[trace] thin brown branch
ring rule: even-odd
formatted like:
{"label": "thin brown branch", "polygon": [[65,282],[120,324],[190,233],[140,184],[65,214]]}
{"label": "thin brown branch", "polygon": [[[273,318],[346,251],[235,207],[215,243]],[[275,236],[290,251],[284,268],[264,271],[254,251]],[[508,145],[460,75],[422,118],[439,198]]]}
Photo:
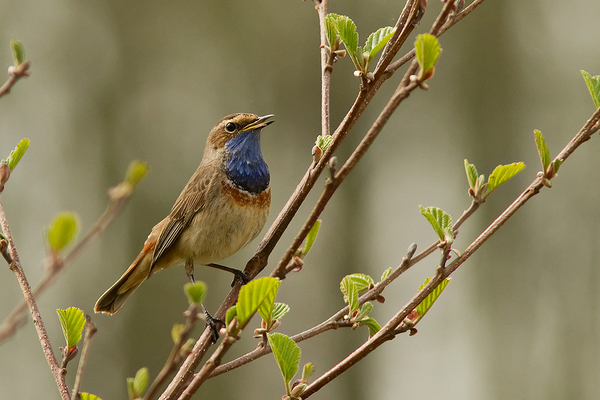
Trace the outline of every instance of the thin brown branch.
{"label": "thin brown branch", "polygon": [[[109,194],[110,200],[105,210],[87,234],[78,242],[64,259],[60,258],[52,258],[50,264],[41,280],[32,291],[33,296],[38,299],[55,281],[59,274],[63,271],[99,236],[103,233],[110,223],[114,220],[121,210],[126,201],[131,196],[131,191],[118,189],[123,184],[120,184],[109,190]],[[23,301],[5,318],[0,326],[0,343],[14,335],[18,329],[25,325],[27,321],[27,303]]]}
{"label": "thin brown branch", "polygon": [[329,135],[330,131],[330,114],[329,110],[330,98],[330,83],[332,71],[332,67],[335,57],[333,50],[329,55],[327,49],[328,43],[326,35],[325,21],[325,17],[328,13],[328,0],[314,0],[315,6],[319,19],[321,50],[321,123],[322,121],[321,136]]}
{"label": "thin brown branch", "polygon": [[45,356],[55,380],[62,399],[66,400],[70,399],[69,391],[65,381],[65,376],[56,359],[49,340],[45,326],[35,300],[31,292],[31,289],[21,265],[18,253],[14,244],[8,222],[0,199],[0,224],[8,243],[8,250],[13,261],[9,265],[16,277],[23,293],[35,327]]}
{"label": "thin brown branch", "polygon": [[[284,207],[280,212],[260,243],[252,259],[247,263],[245,271],[251,279],[258,275],[267,265],[269,256],[291,221],[313,187],[332,155],[342,142],[384,82],[392,76],[393,72],[387,71],[376,76],[374,81],[361,88],[352,106],[334,133],[332,143],[317,163],[312,163],[302,179]],[[196,343],[193,350],[184,362],[178,372],[160,398],[162,400],[172,400],[181,393],[192,378],[193,372],[199,365],[211,343],[209,330],[205,330]],[[215,314],[216,318],[223,318],[226,310],[235,304],[240,286],[236,283]],[[408,36],[414,29],[415,25],[410,20],[403,26],[398,40]],[[414,4],[414,0],[409,3]],[[395,52],[391,57],[395,56]]]}
{"label": "thin brown branch", "polygon": [[[29,61],[24,61],[24,62],[15,67],[11,70],[9,69],[9,77],[7,81],[0,87],[0,97],[1,97],[9,93],[12,88],[16,83],[16,82],[22,78],[30,76],[29,66],[30,68],[31,62]],[[13,68],[12,65],[10,68]]]}
{"label": "thin brown branch", "polygon": [[[438,269],[435,275],[427,285],[420,291],[373,336],[347,357],[308,386],[302,397],[306,399],[332,380],[354,365],[386,341],[395,338],[395,331],[413,309],[429,295],[438,285],[458,268],[478,249],[511,217],[528,201],[544,187],[543,176],[538,176],[499,217],[495,220],[466,248],[464,252],[448,265]],[[558,155],[556,159],[566,160],[581,144],[590,139],[592,134],[597,131],[600,119],[600,107],[593,114],[580,130]]]}
{"label": "thin brown branch", "polygon": [[72,399],[79,399],[79,392],[82,380],[84,370],[87,359],[88,353],[91,346],[91,342],[94,335],[97,331],[96,325],[92,323],[91,316],[87,315],[86,316],[85,335],[83,345],[82,353],[79,361],[72,392]]}
{"label": "thin brown branch", "polygon": [[181,352],[198,320],[200,319],[196,304],[192,304],[184,314],[186,318],[186,322],[183,328],[179,334],[179,336],[171,351],[167,360],[159,373],[144,396],[144,400],[152,399],[156,394],[161,386],[166,380],[168,376],[172,374],[175,370],[182,357]]}

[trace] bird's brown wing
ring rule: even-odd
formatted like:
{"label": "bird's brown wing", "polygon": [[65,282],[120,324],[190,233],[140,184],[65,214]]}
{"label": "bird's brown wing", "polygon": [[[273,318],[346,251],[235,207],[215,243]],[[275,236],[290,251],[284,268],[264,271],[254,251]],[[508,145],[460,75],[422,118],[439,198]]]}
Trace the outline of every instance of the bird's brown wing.
{"label": "bird's brown wing", "polygon": [[175,242],[197,213],[202,211],[205,206],[208,192],[216,177],[206,173],[205,169],[201,166],[192,177],[177,199],[171,211],[167,222],[161,232],[154,249],[150,273],[158,260]]}

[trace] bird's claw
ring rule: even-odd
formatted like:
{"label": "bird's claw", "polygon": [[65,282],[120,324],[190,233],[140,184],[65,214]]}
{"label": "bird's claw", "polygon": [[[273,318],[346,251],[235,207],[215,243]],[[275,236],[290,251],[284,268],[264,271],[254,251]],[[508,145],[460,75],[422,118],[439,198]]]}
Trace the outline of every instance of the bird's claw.
{"label": "bird's claw", "polygon": [[245,271],[239,270],[235,270],[235,272],[233,272],[234,276],[234,278],[231,284],[231,288],[235,285],[236,281],[240,283],[242,286],[246,284],[250,281],[250,279],[248,275]]}

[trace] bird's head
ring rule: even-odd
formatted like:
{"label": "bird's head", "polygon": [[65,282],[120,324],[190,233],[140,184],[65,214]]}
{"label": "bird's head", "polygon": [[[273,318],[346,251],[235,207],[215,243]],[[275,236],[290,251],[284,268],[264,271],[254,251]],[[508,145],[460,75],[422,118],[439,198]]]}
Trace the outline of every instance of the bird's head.
{"label": "bird's head", "polygon": [[273,122],[273,115],[267,115],[260,117],[254,114],[241,113],[228,115],[219,121],[212,130],[207,140],[207,151],[215,151],[223,154],[224,167],[227,175],[237,186],[252,193],[259,193],[268,187],[270,178],[268,168],[262,156],[260,144],[260,134],[262,129]]}

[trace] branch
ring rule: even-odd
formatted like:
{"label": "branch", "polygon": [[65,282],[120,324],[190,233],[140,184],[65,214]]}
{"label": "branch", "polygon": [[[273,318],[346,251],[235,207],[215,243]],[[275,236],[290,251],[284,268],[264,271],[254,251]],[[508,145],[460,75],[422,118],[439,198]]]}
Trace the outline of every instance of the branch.
{"label": "branch", "polygon": [[[436,274],[426,286],[420,291],[391,319],[384,325],[378,333],[373,336],[347,357],[308,386],[302,397],[305,399],[365,357],[386,341],[395,338],[395,331],[413,309],[425,299],[438,285],[458,268],[478,249],[511,217],[528,201],[534,196],[545,186],[542,180],[549,179],[539,175],[496,220],[495,220],[469,245],[465,251],[446,267],[438,268]],[[590,139],[592,135],[600,129],[600,107],[593,114],[580,130],[558,155],[555,159],[566,160],[581,144]]]}
{"label": "branch", "polygon": [[85,335],[83,347],[81,356],[79,361],[72,392],[72,399],[79,399],[79,391],[82,379],[84,369],[92,339],[97,330],[96,326],[93,323],[90,316],[86,315]]}
{"label": "branch", "polygon": [[[47,333],[45,326],[34,298],[31,292],[31,289],[21,265],[17,251],[14,244],[7,219],[0,199],[0,224],[3,232],[7,239],[8,249],[8,253],[4,255],[5,260],[9,258],[13,261],[8,265],[15,275],[21,288],[31,315],[45,356],[55,380],[60,393],[63,400],[70,399],[68,388],[65,381],[65,376],[63,370],[58,364],[53,352]],[[4,253],[6,253],[6,245],[3,245]]]}
{"label": "branch", "polygon": [[[64,259],[58,258],[53,258],[42,279],[32,291],[33,297],[37,298],[49,288],[54,282],[59,274],[79,256],[97,237],[103,233],[110,223],[114,220],[121,210],[126,201],[131,196],[132,191],[126,189],[123,182],[108,191],[110,199],[106,209],[89,231],[75,246]],[[24,300],[6,317],[0,326],[0,343],[14,335],[18,329],[25,325],[27,321],[26,316],[27,305]]]}
{"label": "branch", "polygon": [[29,61],[24,61],[14,68],[13,66],[9,67],[9,77],[7,81],[0,87],[0,97],[1,97],[9,93],[12,88],[16,83],[19,79],[30,76],[29,66],[30,68],[31,62]]}

